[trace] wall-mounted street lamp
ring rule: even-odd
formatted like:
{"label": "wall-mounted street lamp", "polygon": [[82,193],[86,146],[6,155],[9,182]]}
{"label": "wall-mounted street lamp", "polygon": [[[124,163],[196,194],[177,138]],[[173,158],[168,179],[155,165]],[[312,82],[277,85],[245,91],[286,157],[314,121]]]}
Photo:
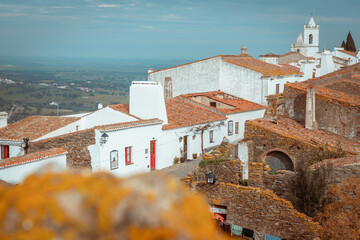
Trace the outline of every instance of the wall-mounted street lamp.
{"label": "wall-mounted street lamp", "polygon": [[105,133],[104,132],[101,136],[100,141],[100,145],[101,145],[105,144],[108,140],[109,136]]}
{"label": "wall-mounted street lamp", "polygon": [[216,178],[215,174],[211,171],[209,171],[206,175],[206,180],[208,184],[215,184]]}

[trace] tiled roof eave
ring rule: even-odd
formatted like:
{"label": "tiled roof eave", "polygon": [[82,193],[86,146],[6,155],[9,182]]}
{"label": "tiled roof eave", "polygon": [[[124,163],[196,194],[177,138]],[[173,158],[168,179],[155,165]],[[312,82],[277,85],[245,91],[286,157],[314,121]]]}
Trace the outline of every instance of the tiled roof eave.
{"label": "tiled roof eave", "polygon": [[107,129],[98,129],[101,133],[108,132],[113,132],[115,131],[128,129],[133,128],[148,126],[162,124],[162,121],[158,121],[158,122],[149,123],[145,123],[127,126],[120,127],[116,127]]}
{"label": "tiled roof eave", "polygon": [[0,169],[2,169],[14,167],[21,165],[23,165],[31,162],[35,162],[48,159],[49,158],[50,158],[62,155],[69,154],[67,153],[69,152],[65,151],[60,153],[50,155],[37,158],[33,159],[30,159],[26,161],[15,163],[17,162],[13,163],[10,163],[6,165],[2,166],[0,164]]}
{"label": "tiled roof eave", "polygon": [[228,119],[226,118],[228,117],[222,117],[224,118],[213,121],[204,122],[190,125],[185,126],[181,126],[169,127],[170,128],[166,127],[170,125],[170,124],[163,125],[162,130],[171,130],[181,128],[185,128],[197,126],[206,124],[216,122],[220,122]]}

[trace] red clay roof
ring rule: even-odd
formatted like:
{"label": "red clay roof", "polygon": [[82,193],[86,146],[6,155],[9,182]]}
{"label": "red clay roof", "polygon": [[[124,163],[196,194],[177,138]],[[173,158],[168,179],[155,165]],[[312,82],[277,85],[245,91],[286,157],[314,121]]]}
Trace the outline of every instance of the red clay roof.
{"label": "red clay roof", "polygon": [[285,68],[272,64],[259,60],[254,59],[250,55],[246,56],[242,54],[235,56],[223,56],[222,59],[227,62],[230,63],[258,72],[264,75],[265,76],[280,76],[291,75],[300,74],[302,73],[298,70],[290,69],[289,68]]}
{"label": "red clay roof", "polygon": [[135,118],[139,120],[141,120],[141,119],[135,116],[130,114],[129,111],[129,104],[127,103],[122,104],[110,105],[108,107],[112,109],[123,113]]}
{"label": "red clay roof", "polygon": [[278,57],[280,56],[271,52],[269,53],[268,53],[264,55],[259,55],[259,57]]}
{"label": "red clay roof", "polygon": [[218,57],[221,57],[223,61],[237,65],[263,74],[267,76],[280,76],[298,74],[302,74],[298,71],[296,71],[285,69],[283,69],[279,66],[268,63],[258,60],[254,59],[251,55],[244,53],[245,54],[235,55],[218,55],[213,57],[207,58],[200,60],[191,62],[176,66],[152,72],[151,74],[161,71],[162,71],[186,65]]}
{"label": "red clay roof", "polygon": [[141,120],[128,122],[112,124],[108,125],[97,126],[96,129],[103,132],[108,131],[114,131],[122,129],[132,128],[137,127],[150,125],[157,124],[161,124],[163,121],[159,119],[155,118],[153,119]]}
{"label": "red clay roof", "polygon": [[0,169],[5,168],[11,167],[24,164],[31,162],[37,161],[60,155],[66,154],[68,152],[63,148],[53,148],[55,149],[51,149],[43,151],[27,154],[22,156],[14,157],[2,160],[1,159],[0,165]]}
{"label": "red clay roof", "polygon": [[343,157],[344,158],[327,159],[312,165],[310,167],[313,169],[320,167],[324,165],[330,164],[331,166],[336,168],[337,167],[345,166],[347,165],[360,164],[360,155],[353,155],[355,156]]}
{"label": "red clay roof", "polygon": [[[219,91],[210,91],[212,92],[208,92],[196,93],[180,95],[180,96],[190,100],[198,103],[209,108],[222,112],[226,114],[230,114],[249,111],[257,110],[267,108],[264,106],[250,101]],[[193,99],[194,97],[198,97],[199,96],[203,96],[225,104],[231,107],[232,108],[217,108],[206,105]]]}
{"label": "red clay roof", "polygon": [[22,141],[23,138],[29,138],[30,140],[34,140],[43,136],[51,132],[61,128],[80,119],[81,118],[75,117],[68,117],[46,116],[32,116],[8,125],[6,127],[0,128],[0,140],[7,140]]}
{"label": "red clay roof", "polygon": [[357,53],[355,52],[353,52],[345,50],[337,50],[339,51],[352,56],[355,57],[356,57]]}
{"label": "red clay roof", "polygon": [[249,123],[265,129],[269,131],[277,133],[277,134],[291,138],[297,139],[303,142],[313,145],[321,145],[327,143],[329,147],[336,149],[339,142],[341,143],[341,147],[347,152],[351,154],[360,154],[360,142],[343,137],[326,131],[320,130],[315,131],[304,128],[304,126],[298,123],[294,120],[287,118],[279,117],[276,124],[271,121],[264,119],[260,119],[248,121]]}
{"label": "red clay roof", "polygon": [[300,71],[300,68],[287,64],[278,64],[285,68],[291,69],[295,71]]}
{"label": "red clay roof", "polygon": [[169,124],[163,125],[163,129],[165,130],[184,127],[190,126],[207,123],[217,121],[226,120],[227,118],[211,111],[181,99],[180,97],[174,97],[176,98],[166,99],[166,108]]}

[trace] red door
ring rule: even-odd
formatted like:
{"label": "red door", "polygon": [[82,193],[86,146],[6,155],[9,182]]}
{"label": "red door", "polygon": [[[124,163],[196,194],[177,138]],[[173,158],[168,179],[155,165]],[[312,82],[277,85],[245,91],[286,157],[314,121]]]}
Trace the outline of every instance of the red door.
{"label": "red door", "polygon": [[151,170],[155,170],[156,166],[156,150],[155,152],[156,146],[156,140],[152,140],[151,142],[150,140],[150,168]]}

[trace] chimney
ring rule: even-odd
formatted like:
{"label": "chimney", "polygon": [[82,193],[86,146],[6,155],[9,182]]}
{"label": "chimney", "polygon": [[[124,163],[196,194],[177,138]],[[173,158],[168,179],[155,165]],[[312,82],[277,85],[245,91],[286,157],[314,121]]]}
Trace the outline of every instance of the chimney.
{"label": "chimney", "polygon": [[103,108],[103,104],[102,103],[98,103],[98,109],[99,109]]}
{"label": "chimney", "polygon": [[303,73],[303,81],[307,80],[314,77],[313,76],[314,68],[316,68],[316,62],[307,60],[301,62],[300,71],[301,72]]}
{"label": "chimney", "polygon": [[148,70],[148,74],[150,74],[150,73],[154,72],[154,69],[150,68]]}
{"label": "chimney", "polygon": [[148,81],[134,81],[130,87],[130,97],[129,110],[130,114],[143,119],[159,118],[163,121],[163,125],[168,123],[164,95],[164,91],[161,83]]}
{"label": "chimney", "polygon": [[172,82],[172,78],[170,77],[165,77],[164,86],[164,93],[165,99],[172,98],[173,96]]}
{"label": "chimney", "polygon": [[243,47],[241,49],[241,54],[247,54],[247,49],[244,44]]}
{"label": "chimney", "polygon": [[325,51],[321,53],[320,68],[320,76],[330,73],[335,71],[335,67],[333,59],[333,57],[330,51],[326,51],[325,49]]}
{"label": "chimney", "polygon": [[5,112],[0,112],[0,128],[7,126],[7,124],[8,114]]}
{"label": "chimney", "polygon": [[317,130],[317,125],[315,115],[315,90],[314,86],[310,85],[307,89],[306,98],[306,103],[305,122],[305,128],[312,130]]}

